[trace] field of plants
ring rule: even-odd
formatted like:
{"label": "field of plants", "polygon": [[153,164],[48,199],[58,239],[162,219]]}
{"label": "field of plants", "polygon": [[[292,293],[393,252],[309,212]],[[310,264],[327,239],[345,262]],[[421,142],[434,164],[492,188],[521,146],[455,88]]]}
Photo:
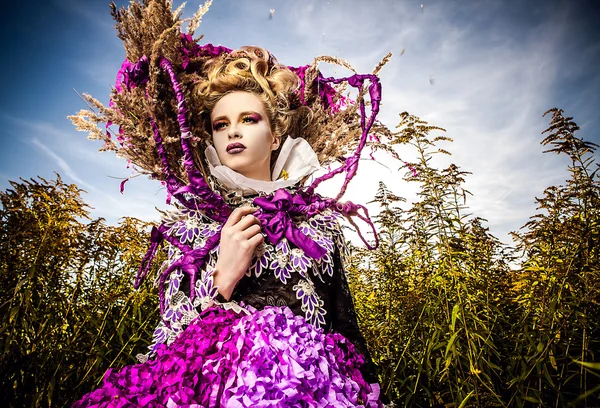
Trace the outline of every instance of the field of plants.
{"label": "field of plants", "polygon": [[[545,112],[550,124],[541,141],[548,154],[559,154],[569,158],[565,185],[549,186],[537,200],[538,210],[513,236],[514,247],[506,246],[490,233],[484,220],[470,214],[464,180],[469,175],[454,164],[440,170],[432,165],[435,154],[447,154],[449,140],[440,129],[406,113],[401,114],[394,143],[413,146],[415,159],[399,172],[407,183],[419,183],[418,199],[410,204],[381,183],[375,200],[382,209],[376,218],[381,244],[374,252],[355,247],[347,270],[361,326],[379,370],[382,391],[399,407],[600,407],[600,183],[595,144],[577,138],[578,126],[558,108]],[[65,184],[59,176],[54,180],[41,179],[13,181],[10,189],[0,193],[0,405],[7,407],[66,406],[99,383],[106,369],[136,363],[135,355],[145,351],[158,319],[157,293],[150,280],[134,292],[132,282],[148,244],[148,224],[127,217],[114,227],[99,219],[92,219],[79,187]]]}

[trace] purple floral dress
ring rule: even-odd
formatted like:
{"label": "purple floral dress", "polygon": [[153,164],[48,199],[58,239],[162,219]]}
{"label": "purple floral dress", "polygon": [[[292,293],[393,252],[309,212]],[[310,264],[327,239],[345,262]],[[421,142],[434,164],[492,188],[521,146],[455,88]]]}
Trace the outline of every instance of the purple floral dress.
{"label": "purple floral dress", "polygon": [[[237,285],[230,300],[226,301],[214,286],[212,274],[218,255],[218,247],[214,249],[194,288],[195,294],[192,301],[189,295],[190,285],[188,276],[176,268],[170,275],[165,296],[166,305],[148,353],[138,356],[140,364],[108,371],[100,388],[84,396],[74,407],[124,407],[137,406],[152,407],[381,407],[376,373],[363,337],[360,333],[352,300],[343,268],[343,259],[347,254],[344,238],[339,225],[340,214],[327,210],[307,220],[297,220],[297,227],[328,252],[318,261],[309,257],[284,238],[276,245],[265,243],[258,248],[250,268]],[[168,234],[195,248],[204,244],[208,238],[219,232],[221,226],[200,213],[184,209],[177,209],[167,214],[163,220],[169,227]],[[164,271],[180,256],[178,248],[168,245],[168,260],[161,266]]]}

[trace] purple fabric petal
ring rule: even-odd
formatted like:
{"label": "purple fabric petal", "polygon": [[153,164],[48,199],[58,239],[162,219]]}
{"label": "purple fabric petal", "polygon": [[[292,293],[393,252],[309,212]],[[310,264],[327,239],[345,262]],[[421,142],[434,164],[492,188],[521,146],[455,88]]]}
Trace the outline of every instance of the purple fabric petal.
{"label": "purple fabric petal", "polygon": [[163,346],[158,348],[156,359],[142,364],[127,366],[119,370],[111,369],[106,373],[101,387],[90,393],[74,404],[74,408],[102,406],[107,407],[135,406],[156,407],[179,407],[190,406],[213,407],[285,407],[302,406],[325,407],[379,407],[378,386],[365,383],[359,370],[364,360],[349,341],[337,333],[325,334],[322,329],[317,329],[300,316],[295,316],[288,307],[268,307],[261,311],[252,310],[250,315],[238,315],[234,311],[212,308],[206,309],[169,347]]}

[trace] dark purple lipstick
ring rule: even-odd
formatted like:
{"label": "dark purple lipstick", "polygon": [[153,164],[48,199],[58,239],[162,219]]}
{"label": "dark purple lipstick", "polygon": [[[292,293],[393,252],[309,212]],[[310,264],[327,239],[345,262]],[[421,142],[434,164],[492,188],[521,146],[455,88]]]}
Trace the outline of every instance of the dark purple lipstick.
{"label": "dark purple lipstick", "polygon": [[226,151],[231,154],[235,154],[240,153],[247,148],[242,144],[240,143],[232,143],[227,146]]}

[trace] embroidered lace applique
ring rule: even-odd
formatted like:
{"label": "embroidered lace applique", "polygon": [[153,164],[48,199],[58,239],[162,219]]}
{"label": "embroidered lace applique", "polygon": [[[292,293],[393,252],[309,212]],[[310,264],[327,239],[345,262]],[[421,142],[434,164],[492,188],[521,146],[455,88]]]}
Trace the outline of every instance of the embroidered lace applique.
{"label": "embroidered lace applique", "polygon": [[[297,228],[328,251],[320,260],[313,259],[306,255],[303,250],[292,245],[284,238],[275,245],[268,243],[261,244],[256,250],[250,267],[246,273],[247,279],[265,278],[265,274],[272,274],[280,283],[282,295],[256,293],[254,299],[263,305],[290,306],[289,295],[295,297],[300,310],[308,321],[316,327],[325,327],[327,311],[313,281],[316,276],[323,283],[326,277],[334,277],[334,260],[333,253],[336,247],[345,249],[344,240],[338,223],[339,214],[327,210],[307,220],[300,221]],[[210,257],[195,284],[195,294],[193,302],[189,296],[189,278],[179,269],[174,270],[169,277],[165,295],[166,305],[162,318],[153,335],[153,341],[148,354],[139,356],[143,359],[153,355],[160,344],[169,345],[201,311],[214,305],[239,312],[247,312],[243,305],[234,300],[222,303],[217,301],[218,288],[214,286],[213,273],[219,250],[218,245],[210,252]],[[163,220],[168,228],[167,235],[176,238],[176,242],[194,248],[202,247],[206,243],[206,239],[218,233],[221,228],[220,224],[209,219],[199,212],[183,208],[179,208],[164,215]],[[168,258],[160,268],[162,272],[181,256],[181,252],[175,245],[167,244]],[[260,287],[252,289],[260,293]],[[283,292],[291,294],[283,296]]]}
{"label": "embroidered lace applique", "polygon": [[301,300],[301,309],[306,314],[307,320],[316,327],[323,327],[325,324],[325,316],[326,312],[323,308],[324,302],[318,295],[312,282],[307,280],[301,280],[292,288],[295,290],[297,298]]}

